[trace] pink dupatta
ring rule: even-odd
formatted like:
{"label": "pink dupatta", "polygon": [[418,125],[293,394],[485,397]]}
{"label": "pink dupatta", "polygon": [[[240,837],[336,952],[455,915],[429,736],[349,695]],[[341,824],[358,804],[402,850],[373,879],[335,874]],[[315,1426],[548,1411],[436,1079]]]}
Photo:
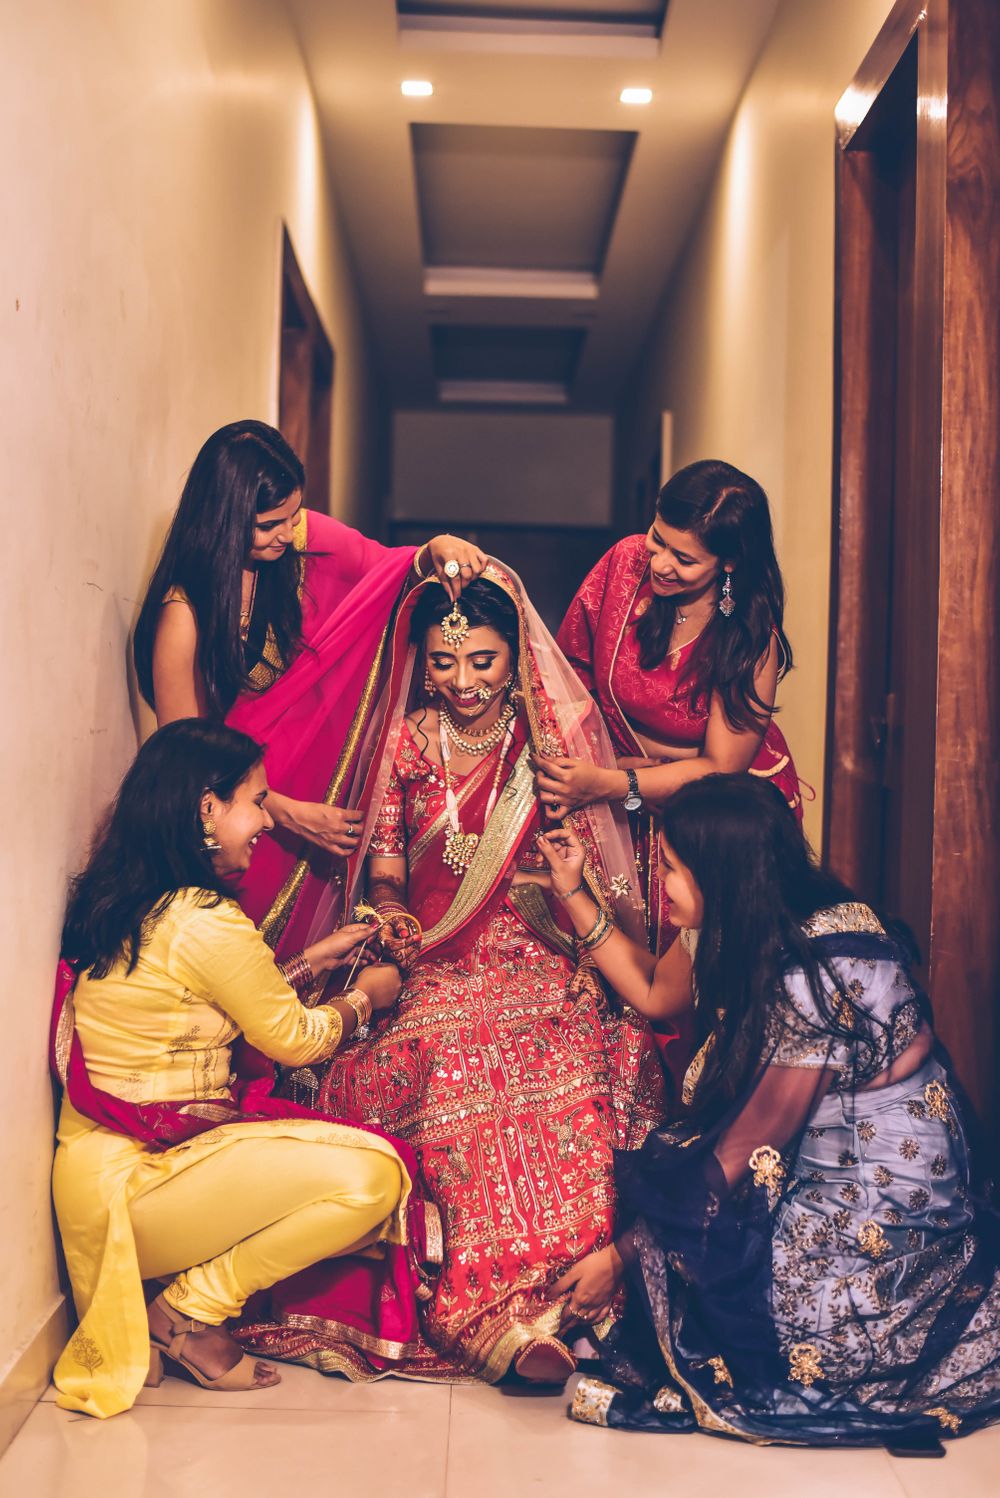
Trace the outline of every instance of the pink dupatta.
{"label": "pink dupatta", "polygon": [[[269,781],[275,789],[297,800],[344,804],[361,739],[368,727],[379,684],[385,642],[416,548],[386,548],[326,515],[304,510],[296,527],[295,546],[303,555],[302,609],[304,649],[265,691],[244,691],[227,716],[227,723],[263,743]],[[274,949],[288,953],[304,946],[318,898],[338,876],[340,861],[301,840],[277,830],[259,844],[240,896],[244,907]]]}

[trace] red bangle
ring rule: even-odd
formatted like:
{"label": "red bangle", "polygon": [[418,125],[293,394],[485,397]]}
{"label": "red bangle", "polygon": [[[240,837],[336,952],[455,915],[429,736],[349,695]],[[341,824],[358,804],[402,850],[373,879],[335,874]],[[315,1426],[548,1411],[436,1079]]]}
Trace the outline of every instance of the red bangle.
{"label": "red bangle", "polygon": [[284,979],[300,998],[309,992],[315,982],[315,975],[309,962],[302,952],[280,961],[276,964]]}

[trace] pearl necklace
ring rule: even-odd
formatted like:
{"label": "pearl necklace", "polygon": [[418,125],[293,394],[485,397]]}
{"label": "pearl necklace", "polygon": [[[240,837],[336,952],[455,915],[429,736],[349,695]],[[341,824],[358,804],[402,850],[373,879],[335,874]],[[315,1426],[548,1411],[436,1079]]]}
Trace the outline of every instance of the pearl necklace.
{"label": "pearl necklace", "polygon": [[463,734],[443,704],[438,709],[440,726],[457,749],[468,756],[481,756],[491,751],[501,742],[514,718],[514,707],[509,703],[504,707],[495,723],[489,728],[476,733]]}
{"label": "pearl necklace", "polygon": [[[453,873],[461,876],[470,865],[480,841],[480,833],[462,831],[450,764],[451,752],[449,741],[450,722],[445,712],[439,708],[439,742],[445,781],[445,795],[449,829],[446,834],[441,859]],[[500,778],[513,735],[515,714],[508,704],[510,714],[503,728],[503,746],[499,754],[484,818],[484,829],[488,822],[497,800]],[[462,745],[456,740],[457,748]]]}

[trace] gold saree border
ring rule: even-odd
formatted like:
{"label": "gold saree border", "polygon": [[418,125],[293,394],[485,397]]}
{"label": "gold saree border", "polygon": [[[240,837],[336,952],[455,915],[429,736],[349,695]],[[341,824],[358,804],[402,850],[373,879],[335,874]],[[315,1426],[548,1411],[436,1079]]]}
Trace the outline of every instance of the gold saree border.
{"label": "gold saree border", "polygon": [[549,945],[575,960],[575,946],[571,937],[559,927],[550,910],[541,886],[533,881],[512,885],[507,895],[508,901],[530,930]]}
{"label": "gold saree border", "polygon": [[[444,829],[448,822],[448,811],[444,808],[407,850],[406,855],[411,875],[427,851],[429,845]],[[492,754],[474,767],[459,790],[457,797],[458,808],[461,809],[486,777],[487,772],[492,773]]]}
{"label": "gold saree border", "polygon": [[[393,622],[391,617],[383,630],[349,731],[323,801],[325,805],[332,806],[341,794],[348,769],[357,749],[375,694],[387,642]],[[261,933],[269,946],[275,948],[287,926],[309,870],[308,855],[297,860],[260,925]]]}
{"label": "gold saree border", "polygon": [[469,919],[486,898],[496,881],[496,870],[511,851],[534,805],[534,777],[529,758],[529,745],[524,745],[509,779],[485,828],[471,863],[448,909],[435,926],[424,934],[423,952],[451,936]]}
{"label": "gold saree border", "polygon": [[302,1313],[290,1313],[280,1318],[279,1325],[291,1330],[308,1331],[341,1342],[345,1342],[366,1352],[397,1362],[418,1352],[417,1342],[399,1342],[382,1339],[354,1328],[348,1324]]}

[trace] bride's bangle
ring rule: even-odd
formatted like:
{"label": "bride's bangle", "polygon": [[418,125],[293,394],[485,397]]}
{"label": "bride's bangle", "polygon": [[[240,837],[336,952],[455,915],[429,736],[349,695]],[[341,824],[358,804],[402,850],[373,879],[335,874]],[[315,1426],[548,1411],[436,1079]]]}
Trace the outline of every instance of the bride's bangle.
{"label": "bride's bangle", "polygon": [[582,879],[574,888],[564,892],[553,887],[553,892],[556,897],[562,901],[566,901],[585,890],[585,883]]}
{"label": "bride's bangle", "polygon": [[428,543],[423,543],[415,553],[412,564],[414,572],[420,581],[424,581],[429,574],[424,572],[421,567],[420,562],[420,557],[428,551]]}
{"label": "bride's bangle", "polygon": [[361,988],[353,988],[337,996],[337,1000],[344,1003],[354,1011],[356,1018],[356,1029],[360,1029],[369,1023],[372,1013],[372,1003],[370,998]]}

